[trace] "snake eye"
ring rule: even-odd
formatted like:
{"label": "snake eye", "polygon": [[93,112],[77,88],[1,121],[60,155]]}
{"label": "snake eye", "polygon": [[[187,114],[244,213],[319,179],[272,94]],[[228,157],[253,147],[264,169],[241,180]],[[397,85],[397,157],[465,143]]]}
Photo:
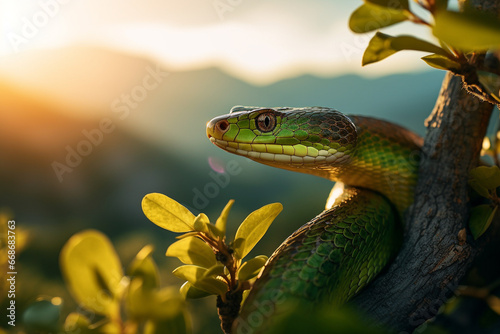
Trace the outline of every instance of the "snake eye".
{"label": "snake eye", "polygon": [[257,118],[256,125],[259,130],[263,132],[269,132],[273,130],[275,128],[276,124],[276,118],[274,114],[269,112],[268,112],[260,114]]}

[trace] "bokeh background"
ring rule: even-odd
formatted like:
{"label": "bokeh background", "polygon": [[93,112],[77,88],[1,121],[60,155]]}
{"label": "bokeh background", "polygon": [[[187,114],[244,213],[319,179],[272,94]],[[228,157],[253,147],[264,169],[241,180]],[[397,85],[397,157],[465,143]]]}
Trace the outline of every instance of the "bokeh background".
{"label": "bokeh background", "polygon": [[[169,0],[117,1],[76,0],[0,1],[0,205],[2,212],[16,219],[17,227],[27,232],[28,242],[18,259],[18,314],[39,296],[62,296],[68,312],[75,307],[62,281],[58,261],[59,250],[71,235],[86,228],[96,228],[111,238],[125,266],[146,243],[155,245],[155,257],[162,271],[162,285],[181,284],[169,271],[180,263],[163,255],[175,235],[152,224],[142,213],[140,203],[145,194],[155,192],[164,193],[190,208],[194,214],[205,212],[213,221],[230,198],[236,200],[228,223],[233,231],[249,212],[271,202],[282,202],[285,208],[253,253],[269,254],[292,232],[321,211],[333,183],[315,177],[274,169],[223,152],[207,141],[204,124],[213,117],[228,112],[233,105],[276,106],[329,106],[346,113],[369,115],[397,122],[423,135],[425,131],[424,121],[434,105],[444,73],[425,66],[419,53],[400,53],[381,63],[361,68],[361,57],[371,35],[355,35],[347,29],[348,16],[362,1],[318,0],[240,0]],[[219,333],[214,297],[190,304],[195,320],[195,333]],[[388,34],[411,33],[432,40],[428,32],[406,23],[387,29]],[[236,175],[229,175],[224,168],[230,160],[240,167]],[[105,122],[108,133],[95,132]],[[78,159],[72,151],[86,153]],[[91,136],[95,142],[89,146],[87,136]]]}

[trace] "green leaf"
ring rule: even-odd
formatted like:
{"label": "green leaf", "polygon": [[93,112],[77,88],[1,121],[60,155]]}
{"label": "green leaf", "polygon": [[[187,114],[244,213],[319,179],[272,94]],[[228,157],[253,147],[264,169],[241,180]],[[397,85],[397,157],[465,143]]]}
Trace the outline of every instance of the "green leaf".
{"label": "green leaf", "polygon": [[217,220],[215,224],[215,226],[220,232],[220,237],[224,237],[226,233],[226,231],[227,219],[230,211],[234,203],[234,200],[230,200],[226,205],[222,211],[221,214]]}
{"label": "green leaf", "polygon": [[129,267],[128,275],[132,277],[138,277],[142,278],[143,282],[143,286],[148,289],[154,289],[159,288],[159,272],[158,268],[156,264],[152,258],[153,246],[151,245],[147,245],[141,249]]}
{"label": "green leaf", "polygon": [[496,166],[481,166],[471,169],[469,176],[469,183],[473,180],[477,182],[481,186],[489,190],[494,190],[500,186],[500,169]]}
{"label": "green leaf", "polygon": [[181,295],[186,299],[197,299],[205,297],[211,295],[211,294],[203,290],[194,287],[191,283],[187,282],[186,282],[181,286],[180,291]]}
{"label": "green leaf", "polygon": [[469,222],[469,226],[474,239],[478,239],[489,227],[496,212],[498,207],[497,206],[493,207],[486,205],[480,205],[472,208],[471,213],[471,217]]}
{"label": "green leaf", "polygon": [[440,11],[435,14],[435,24],[433,28],[433,34],[438,38],[458,49],[465,51],[479,51],[498,48],[500,47],[500,20],[496,17],[487,13],[471,10],[463,12]]}
{"label": "green leaf", "polygon": [[365,0],[365,2],[384,7],[387,7],[395,9],[409,9],[409,4],[408,0]]}
{"label": "green leaf", "polygon": [[76,312],[71,312],[66,318],[64,324],[64,333],[74,333],[85,334],[89,334],[93,331],[89,327],[91,324],[90,320],[85,316],[81,314]]}
{"label": "green leaf", "polygon": [[388,26],[407,20],[411,17],[411,13],[407,10],[403,9],[396,9],[388,7],[385,7],[369,3],[365,3],[356,9],[351,15],[349,21],[349,26],[352,31],[356,33],[363,33],[376,30]]}
{"label": "green leaf", "polygon": [[457,62],[453,60],[452,60],[446,56],[438,54],[433,54],[431,55],[425,56],[421,58],[424,61],[430,66],[441,70],[447,70],[451,71],[455,73],[459,71],[461,69],[461,65]]}
{"label": "green leaf", "polygon": [[130,283],[127,296],[126,297],[126,306],[127,314],[133,319],[142,321],[148,319],[163,319],[175,316],[185,308],[184,299],[177,289],[172,287],[152,290],[144,288],[142,278],[134,278]]}
{"label": "green leaf", "polygon": [[468,183],[471,188],[475,191],[481,196],[486,198],[490,198],[491,196],[491,195],[486,187],[485,187],[476,180],[474,179],[469,179]]}
{"label": "green leaf", "polygon": [[235,241],[241,238],[245,241],[238,245],[234,245],[235,256],[239,259],[243,258],[247,255],[266,232],[270,225],[279,213],[282,211],[283,207],[281,203],[274,203],[265,206],[249,214],[239,227],[235,236]]}
{"label": "green leaf", "polygon": [[377,62],[390,56],[397,52],[404,50],[410,50],[427,52],[439,54],[447,57],[447,52],[438,46],[420,39],[410,36],[405,36],[405,35],[393,37],[379,32],[377,32],[370,41],[364,53],[362,61],[363,66],[368,64]]}
{"label": "green leaf", "polygon": [[224,237],[224,233],[223,235],[219,229],[214,225],[210,224],[206,225],[206,226],[208,230],[208,234],[213,240],[217,240],[219,237],[222,238]]}
{"label": "green leaf", "polygon": [[234,255],[236,259],[242,259],[244,254],[240,253],[244,250],[246,241],[244,238],[240,237],[235,239],[232,244],[232,247],[234,251]]}
{"label": "green leaf", "polygon": [[160,227],[175,232],[189,232],[194,230],[193,224],[195,217],[189,210],[174,200],[162,194],[156,193],[152,193],[145,196],[142,202],[142,209],[147,218]]}
{"label": "green leaf", "polygon": [[195,236],[199,236],[199,232],[195,231],[196,232],[188,232],[184,234],[177,236],[176,235],[176,239],[182,239],[191,237]]}
{"label": "green leaf", "polygon": [[190,316],[186,311],[177,313],[174,317],[170,317],[166,319],[150,320],[145,323],[144,330],[144,334],[163,334],[167,333],[172,334],[186,334],[192,332]]}
{"label": "green leaf", "polygon": [[199,232],[201,232],[208,233],[209,231],[207,225],[211,225],[210,224],[209,218],[203,213],[200,213],[195,219],[193,225],[194,229]]}
{"label": "green leaf", "polygon": [[497,100],[500,104],[500,76],[497,75],[493,73],[482,71],[477,71],[478,79],[479,81],[493,98]]}
{"label": "green leaf", "polygon": [[211,277],[207,277],[200,280],[193,284],[193,286],[197,288],[205,291],[215,295],[225,295],[225,294],[228,290],[228,284],[218,279]]}
{"label": "green leaf", "polygon": [[239,281],[245,281],[250,279],[256,276],[264,265],[268,259],[268,257],[263,255],[260,255],[244,263],[243,264],[240,268],[237,275]]}
{"label": "green leaf", "polygon": [[110,241],[105,235],[98,231],[94,230],[86,230],[72,236],[64,246],[60,255],[60,264],[63,276],[66,282],[68,288],[79,305],[98,314],[110,316],[115,316],[119,310],[119,301],[123,288],[120,283],[123,277],[122,266],[114,248]]}
{"label": "green leaf", "polygon": [[91,325],[91,333],[96,334],[117,334],[122,332],[122,328],[121,324],[117,321],[110,321],[106,319],[104,321],[100,321],[96,323]]}
{"label": "green leaf", "polygon": [[175,276],[187,281],[194,285],[195,282],[202,278],[207,269],[196,265],[185,265],[176,268],[172,272]]}
{"label": "green leaf", "polygon": [[179,260],[185,264],[191,264],[206,268],[209,268],[213,266],[217,263],[214,252],[211,247],[207,245],[204,241],[196,237],[191,237],[189,238],[185,238],[175,242],[168,248],[166,252],[166,256],[179,258]]}
{"label": "green leaf", "polygon": [[[28,306],[24,312],[22,317],[24,325],[33,331],[38,332],[57,332],[58,330],[61,310],[60,298],[54,298],[52,300],[42,299],[36,301]],[[54,299],[58,302],[53,302]]]}
{"label": "green leaf", "polygon": [[176,268],[173,272],[174,275],[182,279],[187,280],[190,284],[198,289],[205,291],[211,294],[222,294],[226,292],[228,288],[227,284],[218,279],[211,277],[206,277],[205,274],[207,271],[207,269],[200,267],[192,265],[186,265]]}
{"label": "green leaf", "polygon": [[210,268],[204,273],[203,278],[208,277],[212,277],[221,276],[224,274],[224,270],[225,266],[222,264],[218,263]]}

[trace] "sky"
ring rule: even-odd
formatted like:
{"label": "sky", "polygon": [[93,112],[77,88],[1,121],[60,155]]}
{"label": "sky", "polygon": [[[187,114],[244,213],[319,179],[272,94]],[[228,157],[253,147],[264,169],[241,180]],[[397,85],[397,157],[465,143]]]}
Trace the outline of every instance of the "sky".
{"label": "sky", "polygon": [[[238,78],[257,85],[263,85],[304,74],[311,74],[325,77],[351,73],[358,73],[365,76],[377,76],[400,72],[419,71],[426,68],[422,61],[414,61],[425,54],[410,52],[395,55],[391,62],[383,62],[361,69],[361,57],[371,35],[356,35],[349,31],[347,25],[349,15],[363,1],[321,0],[148,0],[109,0],[105,1],[89,0],[44,0],[36,1],[22,0],[16,1],[0,0],[1,25],[0,56],[11,57],[33,50],[60,48],[77,45],[101,46],[147,57],[171,69],[178,70],[189,70],[210,67],[217,67]],[[408,23],[404,23],[383,32],[398,34],[402,32],[415,34],[433,40],[427,30]]]}

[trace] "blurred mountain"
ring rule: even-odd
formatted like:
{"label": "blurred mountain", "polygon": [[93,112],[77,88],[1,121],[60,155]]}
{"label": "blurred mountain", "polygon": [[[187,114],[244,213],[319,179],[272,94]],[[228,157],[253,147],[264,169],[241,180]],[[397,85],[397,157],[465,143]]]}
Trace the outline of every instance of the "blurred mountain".
{"label": "blurred mountain", "polygon": [[[301,175],[256,164],[246,159],[230,155],[213,146],[205,137],[205,123],[213,117],[228,112],[233,105],[282,106],[330,106],[346,113],[370,115],[391,120],[424,134],[423,121],[433,108],[444,73],[436,71],[413,74],[401,74],[378,78],[367,78],[351,75],[329,78],[306,76],[285,80],[266,86],[254,86],[229,76],[217,69],[206,69],[186,72],[175,72],[144,58],[98,48],[71,48],[64,50],[45,51],[12,59],[4,59],[0,66],[0,151],[2,155],[0,166],[0,206],[12,211],[20,226],[27,226],[36,231],[39,257],[56,254],[70,234],[87,227],[97,228],[112,236],[129,233],[153,235],[164,249],[174,235],[155,226],[143,216],[140,205],[142,197],[149,192],[162,192],[189,207],[196,214],[202,210],[214,220],[229,198],[237,199],[232,214],[233,229],[249,213],[263,205],[279,201],[284,204],[284,211],[273,225],[260,251],[270,253],[287,235],[321,211],[332,183],[309,175]],[[239,172],[232,175],[215,173],[209,165],[226,166],[231,160]],[[52,265],[43,264],[48,272],[57,269],[57,258],[51,256]],[[107,133],[102,132],[103,122],[107,124]]]}

